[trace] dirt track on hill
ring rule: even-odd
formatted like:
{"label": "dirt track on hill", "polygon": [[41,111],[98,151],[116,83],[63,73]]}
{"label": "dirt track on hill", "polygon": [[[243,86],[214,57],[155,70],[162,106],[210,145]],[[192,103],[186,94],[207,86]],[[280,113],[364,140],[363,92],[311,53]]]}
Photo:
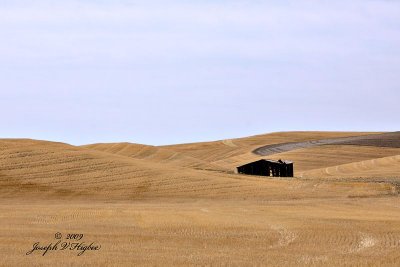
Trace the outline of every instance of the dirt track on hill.
{"label": "dirt track on hill", "polygon": [[390,132],[392,133],[375,134],[363,136],[356,136],[337,138],[324,139],[307,141],[303,142],[294,142],[278,144],[274,144],[260,147],[252,151],[254,154],[262,156],[267,156],[299,149],[308,148],[325,145],[351,145],[366,146],[387,147],[400,148],[400,132]]}

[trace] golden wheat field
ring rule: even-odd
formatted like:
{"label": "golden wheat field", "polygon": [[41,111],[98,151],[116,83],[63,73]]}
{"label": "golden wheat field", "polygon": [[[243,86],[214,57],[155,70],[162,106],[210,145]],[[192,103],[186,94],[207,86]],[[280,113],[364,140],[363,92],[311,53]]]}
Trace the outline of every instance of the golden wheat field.
{"label": "golden wheat field", "polygon": [[[83,146],[74,146],[62,143],[25,139],[0,139],[0,266],[279,266],[400,266],[400,134],[344,132],[281,132],[220,141],[162,146],[155,146],[127,143],[92,144]],[[294,160],[295,178],[276,178],[235,174],[235,167],[261,158]],[[263,147],[270,154],[263,156],[254,152]]]}

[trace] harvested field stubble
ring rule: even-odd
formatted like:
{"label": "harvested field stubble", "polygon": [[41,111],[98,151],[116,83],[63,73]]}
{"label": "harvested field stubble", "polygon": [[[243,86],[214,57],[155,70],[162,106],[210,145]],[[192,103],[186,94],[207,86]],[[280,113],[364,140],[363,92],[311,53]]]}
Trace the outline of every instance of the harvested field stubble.
{"label": "harvested field stubble", "polygon": [[[96,144],[79,147],[61,143],[21,139],[0,139],[0,242],[1,266],[44,266],[53,265],[76,266],[188,265],[283,266],[398,266],[400,262],[400,244],[399,161],[400,149],[396,144],[397,133],[380,135],[381,141],[370,139],[372,133],[288,132],[210,142],[158,147],[126,143],[114,144]],[[333,143],[284,151],[267,157],[274,159],[287,159],[295,161],[296,179],[275,179],[233,174],[234,166],[261,158],[251,151],[271,144],[276,148],[283,143],[319,142],[314,140],[341,138],[359,136],[350,143]],[[39,251],[26,255],[36,241],[45,244],[56,242],[55,233],[61,233],[64,242],[68,233],[83,234],[83,241],[102,245],[100,250],[85,251],[80,257],[75,250],[64,251],[58,250],[48,251],[44,257]]]}

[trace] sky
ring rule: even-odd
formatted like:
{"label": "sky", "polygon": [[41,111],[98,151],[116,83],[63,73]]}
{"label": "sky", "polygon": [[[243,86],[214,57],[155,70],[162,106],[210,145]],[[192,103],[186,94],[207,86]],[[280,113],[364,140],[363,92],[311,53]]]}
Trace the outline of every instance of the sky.
{"label": "sky", "polygon": [[380,0],[275,0],[269,1],[227,0],[203,1],[177,0],[162,1],[98,0],[77,1],[23,0],[0,0],[0,138],[28,138],[66,142],[75,145],[102,142],[129,142],[156,145],[216,140],[280,131],[314,130],[337,131],[400,131],[400,1]]}

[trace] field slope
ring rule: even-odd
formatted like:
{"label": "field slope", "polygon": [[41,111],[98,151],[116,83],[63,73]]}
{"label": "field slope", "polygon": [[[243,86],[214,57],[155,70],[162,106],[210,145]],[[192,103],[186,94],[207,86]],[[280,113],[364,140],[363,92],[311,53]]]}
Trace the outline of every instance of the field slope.
{"label": "field slope", "polygon": [[[0,139],[0,262],[0,266],[44,266],[53,265],[80,266],[196,266],[200,265],[267,266],[398,266],[400,261],[400,204],[398,195],[400,187],[400,153],[398,133],[316,132],[283,132],[210,142],[161,146],[153,146],[129,143],[96,144],[77,146],[62,143],[25,139]],[[286,159],[295,161],[295,178],[269,178],[234,174],[235,166],[261,158]],[[78,257],[74,251],[50,251],[43,257],[38,251],[30,255],[25,255],[35,242],[54,242],[56,233],[84,233],[84,241],[101,243],[101,250],[88,252]],[[268,151],[264,156],[253,151]]]}

